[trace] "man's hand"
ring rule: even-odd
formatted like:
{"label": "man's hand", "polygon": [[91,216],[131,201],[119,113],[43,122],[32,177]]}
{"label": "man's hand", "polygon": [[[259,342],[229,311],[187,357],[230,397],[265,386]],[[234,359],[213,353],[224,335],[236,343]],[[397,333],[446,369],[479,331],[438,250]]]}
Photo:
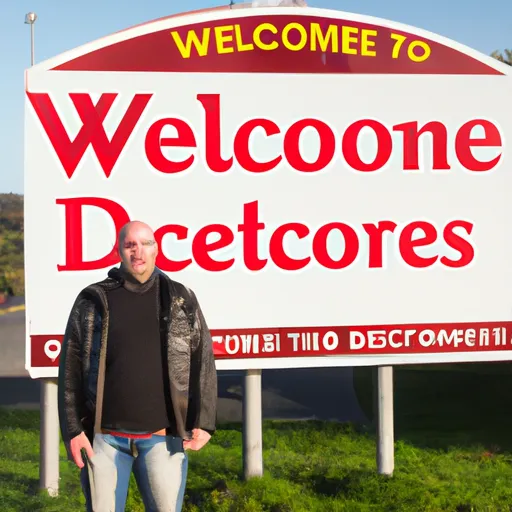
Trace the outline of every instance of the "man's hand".
{"label": "man's hand", "polygon": [[185,450],[191,449],[189,450],[197,451],[204,447],[209,441],[211,437],[209,433],[203,430],[199,429],[192,429],[192,440],[184,440],[183,446]]}
{"label": "man's hand", "polygon": [[70,440],[70,449],[73,460],[76,465],[81,469],[85,466],[81,451],[84,448],[87,456],[90,460],[94,456],[94,452],[90,443],[84,432]]}

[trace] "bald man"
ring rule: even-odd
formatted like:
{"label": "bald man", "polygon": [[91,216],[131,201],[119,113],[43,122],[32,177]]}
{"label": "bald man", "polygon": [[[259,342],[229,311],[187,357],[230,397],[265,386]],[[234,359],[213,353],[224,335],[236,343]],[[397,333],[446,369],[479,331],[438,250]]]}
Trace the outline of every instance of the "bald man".
{"label": "bald man", "polygon": [[106,279],[87,287],[79,293],[71,310],[61,351],[59,373],[59,415],[61,432],[70,458],[81,470],[81,480],[88,512],[124,512],[130,477],[133,471],[146,511],[153,512],[179,512],[182,508],[188,468],[187,450],[199,450],[207,444],[215,430],[217,395],[217,379],[210,332],[194,292],[189,288],[171,279],[156,267],[158,248],[153,232],[147,224],[135,221],[123,226],[117,241],[121,265],[110,270]]}

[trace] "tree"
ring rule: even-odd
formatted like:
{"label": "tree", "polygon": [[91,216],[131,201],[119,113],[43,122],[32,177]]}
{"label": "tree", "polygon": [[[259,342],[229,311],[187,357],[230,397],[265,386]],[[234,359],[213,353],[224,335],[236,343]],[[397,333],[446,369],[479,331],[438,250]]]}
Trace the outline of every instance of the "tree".
{"label": "tree", "polygon": [[512,66],[512,50],[510,49],[505,49],[503,53],[497,50],[491,53],[491,57],[492,57],[500,61]]}
{"label": "tree", "polygon": [[9,295],[15,294],[20,296],[24,294],[24,214],[24,199],[23,195],[15,194],[0,194],[0,294],[6,293]]}

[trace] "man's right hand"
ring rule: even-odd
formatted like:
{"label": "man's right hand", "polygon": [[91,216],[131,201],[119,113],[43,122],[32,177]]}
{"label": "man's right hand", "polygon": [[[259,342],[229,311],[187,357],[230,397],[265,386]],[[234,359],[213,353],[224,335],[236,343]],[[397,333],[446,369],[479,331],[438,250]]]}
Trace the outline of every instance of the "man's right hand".
{"label": "man's right hand", "polygon": [[90,460],[94,456],[94,452],[90,443],[84,432],[75,437],[71,439],[70,444],[70,449],[73,460],[76,465],[81,469],[83,468],[85,464],[82,455],[81,450],[85,449],[87,456]]}

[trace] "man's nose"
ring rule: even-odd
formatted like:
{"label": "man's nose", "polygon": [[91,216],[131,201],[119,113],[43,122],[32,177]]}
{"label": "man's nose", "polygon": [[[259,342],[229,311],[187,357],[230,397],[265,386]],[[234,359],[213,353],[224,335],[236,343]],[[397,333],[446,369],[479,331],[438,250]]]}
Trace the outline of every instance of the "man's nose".
{"label": "man's nose", "polygon": [[134,246],[134,252],[136,257],[138,258],[140,257],[142,253],[142,249],[141,245],[138,244]]}

